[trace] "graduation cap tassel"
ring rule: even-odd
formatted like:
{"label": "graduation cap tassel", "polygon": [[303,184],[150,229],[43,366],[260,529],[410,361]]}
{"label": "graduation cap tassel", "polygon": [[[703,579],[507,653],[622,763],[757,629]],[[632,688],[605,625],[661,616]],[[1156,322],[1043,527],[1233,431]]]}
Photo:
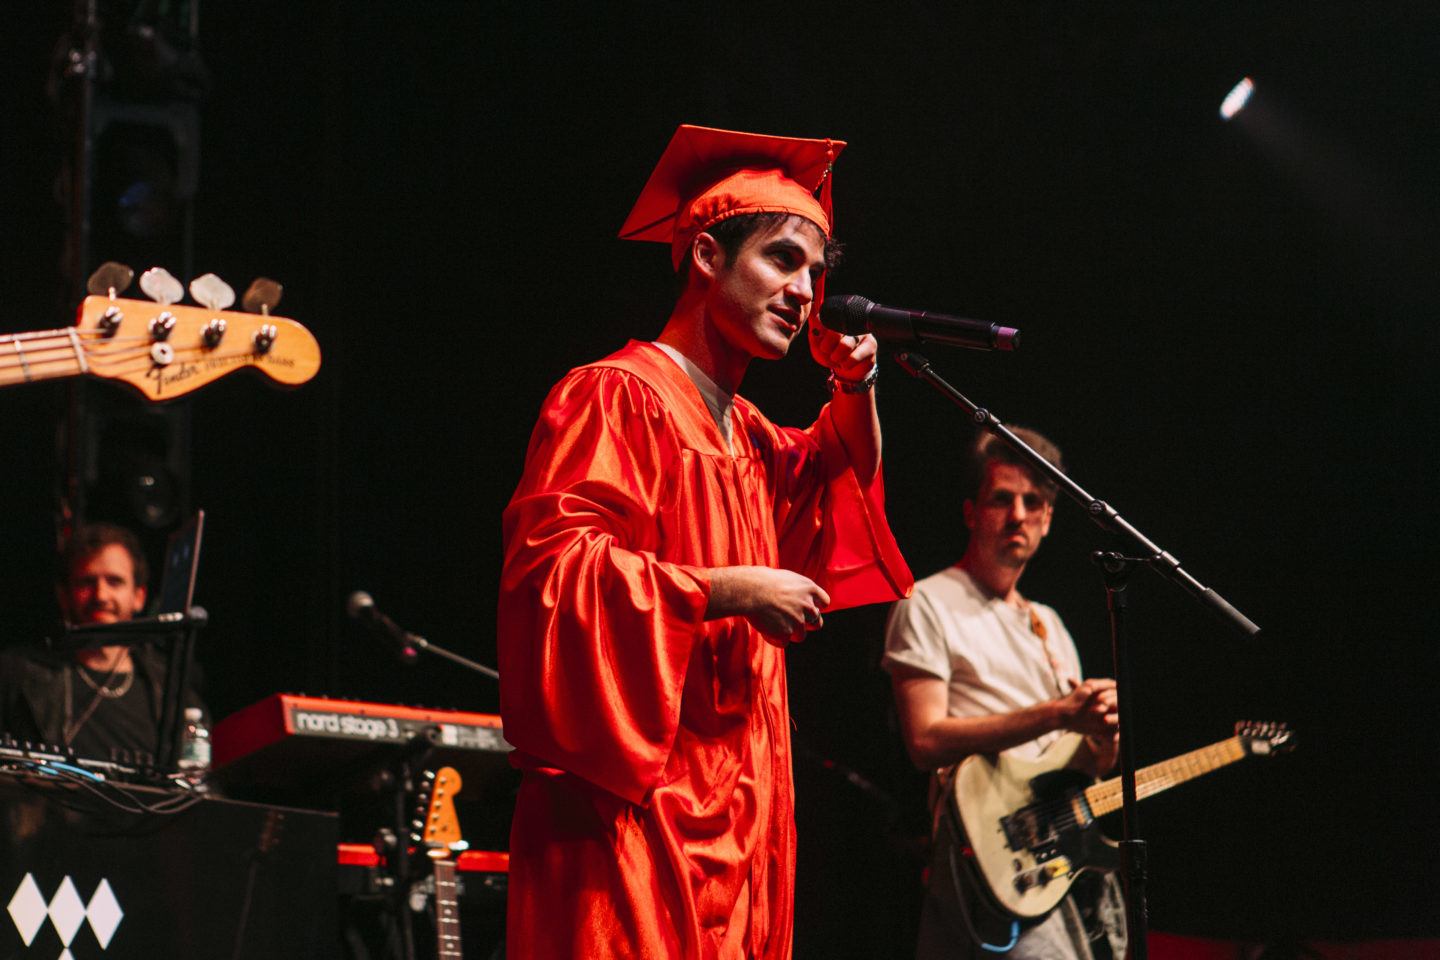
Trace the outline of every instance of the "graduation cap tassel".
{"label": "graduation cap tassel", "polygon": [[[827,152],[824,171],[819,188],[818,200],[830,226],[830,237],[835,235],[832,195],[833,165],[835,156],[833,141],[826,139]],[[822,273],[815,286],[813,302],[810,315],[810,323],[819,323],[819,313],[824,297],[826,274]]]}

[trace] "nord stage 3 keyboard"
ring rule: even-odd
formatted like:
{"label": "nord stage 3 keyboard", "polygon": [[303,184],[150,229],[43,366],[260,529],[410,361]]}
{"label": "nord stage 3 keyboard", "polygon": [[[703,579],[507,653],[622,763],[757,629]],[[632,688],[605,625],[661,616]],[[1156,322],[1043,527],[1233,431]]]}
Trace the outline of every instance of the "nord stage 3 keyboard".
{"label": "nord stage 3 keyboard", "polygon": [[384,787],[375,781],[406,750],[426,765],[454,765],[466,780],[477,788],[508,770],[509,745],[502,736],[500,717],[486,714],[276,693],[219,721],[211,734],[214,776],[231,794],[301,800],[318,794]]}

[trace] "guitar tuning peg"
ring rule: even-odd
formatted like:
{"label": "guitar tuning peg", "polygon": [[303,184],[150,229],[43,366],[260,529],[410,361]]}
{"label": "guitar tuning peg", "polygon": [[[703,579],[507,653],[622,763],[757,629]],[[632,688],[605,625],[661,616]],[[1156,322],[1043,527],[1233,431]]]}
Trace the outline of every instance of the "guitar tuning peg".
{"label": "guitar tuning peg", "polygon": [[273,345],[278,334],[278,328],[273,324],[265,323],[257,330],[253,338],[253,344],[256,354],[266,354]]}
{"label": "guitar tuning peg", "polygon": [[250,313],[267,314],[278,305],[283,293],[283,286],[279,283],[263,276],[255,279],[247,289],[242,299],[243,309]]}
{"label": "guitar tuning peg", "polygon": [[184,295],[184,288],[176,278],[163,268],[153,267],[141,274],[140,281],[141,290],[153,300],[163,305],[168,305],[182,299]]}
{"label": "guitar tuning peg", "polygon": [[107,261],[99,266],[89,277],[87,283],[87,291],[93,295],[104,295],[112,298],[129,287],[134,277],[134,270],[123,264],[113,261]]}
{"label": "guitar tuning peg", "polygon": [[235,290],[213,273],[207,273],[191,281],[188,290],[195,301],[213,310],[224,310],[235,303]]}

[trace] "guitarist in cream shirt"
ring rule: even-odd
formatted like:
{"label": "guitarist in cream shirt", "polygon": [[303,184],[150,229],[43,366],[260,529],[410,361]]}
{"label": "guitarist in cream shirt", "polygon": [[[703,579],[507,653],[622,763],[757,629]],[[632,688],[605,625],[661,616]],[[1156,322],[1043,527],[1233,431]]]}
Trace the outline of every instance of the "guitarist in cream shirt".
{"label": "guitarist in cream shirt", "polygon": [[[1125,944],[1123,907],[1114,876],[1086,872],[1057,908],[1038,920],[1016,921],[996,907],[965,869],[948,775],[968,755],[1008,752],[1032,760],[1069,731],[1085,736],[1074,762],[1094,776],[1109,770],[1116,762],[1118,720],[1114,680],[1083,677],[1075,645],[1053,608],[1028,600],[1018,589],[1019,578],[1050,529],[1056,490],[995,438],[985,433],[974,450],[963,513],[970,540],[958,564],[918,582],[913,595],[894,606],[887,625],[884,667],[891,675],[901,729],[909,755],[919,768],[937,772],[933,857],[920,928],[917,959],[1008,957],[1041,960],[1121,960]],[[1048,460],[1060,466],[1059,448],[1036,432],[1020,428],[1013,432]]]}

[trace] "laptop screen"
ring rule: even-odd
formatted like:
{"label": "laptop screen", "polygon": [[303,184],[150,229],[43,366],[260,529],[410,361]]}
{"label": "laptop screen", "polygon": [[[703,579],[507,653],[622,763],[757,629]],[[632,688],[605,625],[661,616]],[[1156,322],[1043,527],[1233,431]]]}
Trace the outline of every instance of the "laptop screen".
{"label": "laptop screen", "polygon": [[204,522],[204,511],[200,510],[184,524],[169,536],[155,614],[186,613],[192,605],[199,561]]}

